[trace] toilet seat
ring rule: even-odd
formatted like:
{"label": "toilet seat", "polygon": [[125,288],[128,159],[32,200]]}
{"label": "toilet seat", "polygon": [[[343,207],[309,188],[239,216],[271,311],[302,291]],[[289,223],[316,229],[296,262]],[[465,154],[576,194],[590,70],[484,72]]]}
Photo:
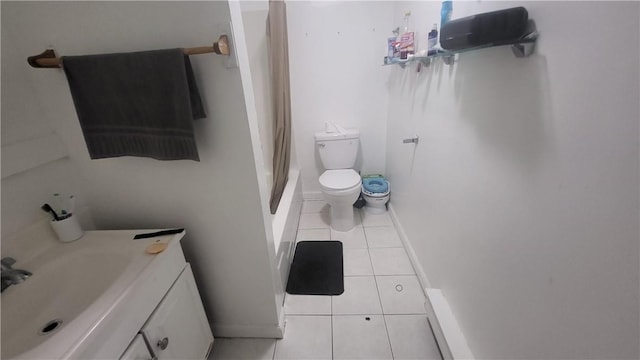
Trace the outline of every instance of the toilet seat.
{"label": "toilet seat", "polygon": [[390,192],[390,184],[387,179],[381,178],[368,178],[363,180],[362,189],[363,194],[372,198],[381,198],[389,196]]}
{"label": "toilet seat", "polygon": [[350,191],[361,186],[360,183],[361,179],[359,174],[352,169],[339,169],[335,170],[326,170],[319,178],[319,182],[323,191],[334,192]]}
{"label": "toilet seat", "polygon": [[388,192],[388,184],[387,180],[382,177],[374,177],[372,178],[367,178],[363,179],[362,183],[363,185],[363,189],[370,193],[375,194],[383,194]]}

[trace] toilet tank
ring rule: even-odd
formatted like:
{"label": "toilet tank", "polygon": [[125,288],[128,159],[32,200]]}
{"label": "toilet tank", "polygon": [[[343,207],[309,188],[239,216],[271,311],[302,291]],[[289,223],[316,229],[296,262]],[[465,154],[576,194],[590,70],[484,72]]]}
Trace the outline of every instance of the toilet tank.
{"label": "toilet tank", "polygon": [[321,160],[325,169],[329,170],[336,169],[351,169],[355,164],[356,158],[359,146],[359,131],[355,129],[347,129],[339,128],[337,132],[319,132],[315,133],[315,140]]}

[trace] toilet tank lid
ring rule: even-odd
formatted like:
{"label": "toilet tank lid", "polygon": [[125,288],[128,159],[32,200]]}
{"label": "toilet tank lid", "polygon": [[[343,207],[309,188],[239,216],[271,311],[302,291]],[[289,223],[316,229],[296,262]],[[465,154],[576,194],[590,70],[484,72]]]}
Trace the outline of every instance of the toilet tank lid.
{"label": "toilet tank lid", "polygon": [[349,139],[358,138],[360,134],[359,130],[355,129],[349,129],[339,128],[337,132],[328,132],[324,131],[315,133],[315,141],[329,141],[336,140]]}

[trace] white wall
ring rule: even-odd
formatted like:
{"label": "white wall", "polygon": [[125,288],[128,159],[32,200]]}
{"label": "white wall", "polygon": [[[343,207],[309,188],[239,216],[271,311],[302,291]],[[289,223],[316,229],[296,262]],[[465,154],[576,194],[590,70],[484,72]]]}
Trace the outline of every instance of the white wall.
{"label": "white wall", "polygon": [[[389,104],[395,104],[388,117],[386,170],[393,187],[391,203],[432,287],[442,288],[476,358],[559,359],[638,358],[639,329],[639,118],[639,3],[565,2],[482,2],[454,2],[454,18],[523,4],[541,32],[536,54],[527,59],[515,59],[508,47],[482,50],[461,55],[457,63],[450,67],[439,62],[417,74],[414,69],[394,67],[389,75]],[[399,21],[404,10],[411,10],[425,30],[439,18],[439,3],[397,3],[394,18]],[[419,146],[402,144],[401,139],[416,133],[421,137]]]}
{"label": "white wall", "polygon": [[[24,57],[14,51],[15,45],[20,43],[21,39],[10,31],[2,28],[2,80],[1,135],[3,172],[1,185],[2,201],[2,222],[1,231],[3,240],[25,227],[47,216],[40,208],[46,202],[52,203],[52,193],[75,194],[77,201],[77,209],[84,209],[86,202],[86,188],[83,177],[78,175],[79,168],[66,157],[67,150],[61,141],[55,130],[54,126],[44,114],[43,110],[38,102],[33,101],[34,85],[31,77],[15,70],[28,67]],[[30,143],[42,145],[35,149],[28,149],[29,154],[22,153],[22,147]],[[24,170],[17,173],[7,172],[7,164],[15,164],[11,168]],[[54,149],[59,155],[51,157],[47,153]],[[3,252],[3,256],[17,257],[17,255]],[[90,213],[89,220],[84,222],[85,227],[90,227]],[[13,154],[12,149],[19,148],[19,153]]]}
{"label": "white wall", "polygon": [[385,80],[390,70],[381,66],[385,50],[385,38],[391,35],[393,2],[333,2],[289,1],[287,5],[293,133],[296,143],[296,154],[301,172],[304,196],[320,196],[319,176],[324,171],[315,147],[313,133],[324,130],[325,121],[331,121],[347,128],[354,127],[361,129],[361,146],[356,168],[364,174],[383,173],[385,168],[386,116],[388,110]]}
{"label": "white wall", "polygon": [[[208,117],[195,122],[195,130],[201,161],[158,161],[151,159],[128,157],[90,161],[62,71],[33,69],[24,66],[14,69],[21,77],[33,77],[32,102],[42,106],[41,116],[47,118],[68,147],[71,160],[86,180],[89,202],[99,228],[130,228],[185,227],[188,233],[183,243],[188,259],[193,263],[197,281],[216,335],[273,336],[278,330],[278,309],[273,260],[276,252],[268,247],[257,173],[239,69],[226,69],[224,57],[213,55],[192,56],[192,62]],[[213,42],[228,26],[230,19],[229,5],[225,2],[71,2],[15,3],[2,2],[2,31],[8,30],[19,40],[10,51],[23,59],[52,45],[62,56],[179,47],[201,46]]]}

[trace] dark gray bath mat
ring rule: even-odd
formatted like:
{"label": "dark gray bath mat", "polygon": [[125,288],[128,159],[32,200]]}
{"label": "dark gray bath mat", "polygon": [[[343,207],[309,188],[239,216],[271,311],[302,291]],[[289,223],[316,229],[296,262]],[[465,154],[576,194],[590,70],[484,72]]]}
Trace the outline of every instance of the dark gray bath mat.
{"label": "dark gray bath mat", "polygon": [[292,264],[290,270],[286,291],[290,294],[309,295],[341,295],[344,291],[343,260],[343,252],[342,243],[338,241],[302,241],[297,244]]}

